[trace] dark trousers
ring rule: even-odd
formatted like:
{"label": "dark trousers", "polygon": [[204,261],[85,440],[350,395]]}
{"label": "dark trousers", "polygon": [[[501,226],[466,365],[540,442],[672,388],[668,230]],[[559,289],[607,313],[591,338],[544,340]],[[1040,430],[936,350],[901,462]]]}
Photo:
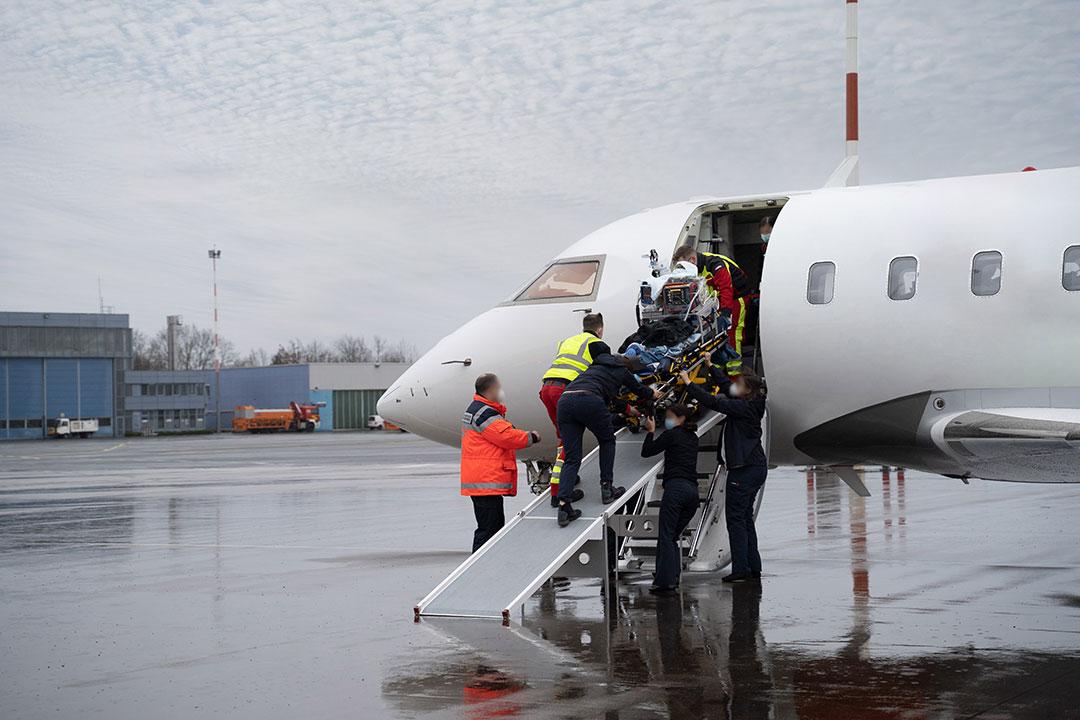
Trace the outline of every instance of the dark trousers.
{"label": "dark trousers", "polygon": [[767,471],[766,466],[745,466],[729,469],[726,483],[725,514],[732,556],[732,573],[761,572],[761,561],[753,514],[755,497],[765,482]]}
{"label": "dark trousers", "polygon": [[669,588],[677,586],[681,572],[681,554],[678,543],[680,537],[695,514],[699,504],[699,498],[697,485],[686,480],[672,479],[665,483],[659,514],[659,527],[656,554],[656,567],[655,586]]}
{"label": "dark trousers", "polygon": [[505,523],[503,496],[498,495],[471,496],[477,527],[474,533],[472,551],[475,552],[502,528]]}
{"label": "dark trousers", "polygon": [[559,486],[559,499],[569,501],[576,486],[583,453],[583,435],[587,428],[598,440],[600,451],[600,483],[612,483],[616,445],[611,415],[605,402],[598,396],[584,393],[564,392],[558,402],[557,419],[565,455]]}

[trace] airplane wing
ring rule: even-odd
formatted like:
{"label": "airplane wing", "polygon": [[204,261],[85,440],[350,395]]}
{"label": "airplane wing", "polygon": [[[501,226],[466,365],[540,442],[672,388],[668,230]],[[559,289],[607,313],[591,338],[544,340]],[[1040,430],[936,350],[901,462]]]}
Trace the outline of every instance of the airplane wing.
{"label": "airplane wing", "polygon": [[949,455],[973,477],[985,479],[1036,482],[1080,482],[1080,408],[988,408],[961,412],[939,420],[931,429],[931,437],[938,448]]}

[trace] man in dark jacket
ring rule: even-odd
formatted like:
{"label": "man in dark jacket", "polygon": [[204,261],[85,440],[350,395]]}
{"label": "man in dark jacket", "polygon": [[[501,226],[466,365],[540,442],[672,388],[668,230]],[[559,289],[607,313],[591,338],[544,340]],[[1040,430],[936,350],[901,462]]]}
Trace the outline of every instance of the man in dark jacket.
{"label": "man in dark jacket", "polygon": [[630,370],[632,361],[622,356],[616,356],[609,353],[594,357],[591,365],[566,387],[558,401],[557,414],[559,433],[562,437],[565,455],[559,486],[558,525],[563,528],[582,514],[571,505],[582,459],[584,430],[588,429],[598,440],[600,451],[600,478],[602,503],[611,503],[625,492],[625,488],[613,486],[613,479],[616,444],[609,405],[624,386],[641,394],[658,395],[657,391],[645,387]]}
{"label": "man in dark jacket", "polygon": [[728,471],[725,495],[725,514],[732,555],[732,573],[721,579],[725,582],[742,582],[761,577],[761,563],[754,520],[754,501],[766,478],[767,472],[767,459],[761,444],[763,418],[766,406],[763,381],[747,367],[731,382],[713,370],[713,375],[720,383],[722,396],[713,396],[692,382],[685,370],[679,374],[690,395],[701,406],[726,415],[721,460],[725,462]]}

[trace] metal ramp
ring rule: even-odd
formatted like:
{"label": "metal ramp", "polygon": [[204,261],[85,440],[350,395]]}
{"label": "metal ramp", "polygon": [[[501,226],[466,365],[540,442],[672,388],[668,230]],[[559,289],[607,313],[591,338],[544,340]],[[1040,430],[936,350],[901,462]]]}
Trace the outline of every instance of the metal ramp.
{"label": "metal ramp", "polygon": [[[556,524],[557,509],[551,507],[548,494],[542,494],[508,521],[503,529],[467,559],[415,606],[415,615],[501,618],[508,623],[512,609],[517,608],[553,575],[606,577],[607,573],[609,519],[653,484],[662,466],[662,457],[642,458],[640,454],[642,437],[623,429],[616,434],[615,481],[626,487],[626,494],[608,506],[601,505],[598,468],[599,452],[596,448],[583,459],[578,487],[584,491],[585,498],[574,505],[583,515],[564,529]],[[722,415],[710,412],[698,422],[698,436],[704,436],[722,419]]]}

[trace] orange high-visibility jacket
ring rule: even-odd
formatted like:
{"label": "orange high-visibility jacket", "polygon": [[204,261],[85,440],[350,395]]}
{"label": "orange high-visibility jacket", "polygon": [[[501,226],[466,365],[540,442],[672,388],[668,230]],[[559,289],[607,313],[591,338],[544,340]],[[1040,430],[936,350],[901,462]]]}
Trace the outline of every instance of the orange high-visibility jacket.
{"label": "orange high-visibility jacket", "polygon": [[490,495],[516,496],[517,482],[517,469],[515,451],[529,446],[533,442],[530,433],[516,428],[505,419],[506,407],[475,394],[473,400],[463,415],[463,432],[461,446],[461,494],[467,496]]}

